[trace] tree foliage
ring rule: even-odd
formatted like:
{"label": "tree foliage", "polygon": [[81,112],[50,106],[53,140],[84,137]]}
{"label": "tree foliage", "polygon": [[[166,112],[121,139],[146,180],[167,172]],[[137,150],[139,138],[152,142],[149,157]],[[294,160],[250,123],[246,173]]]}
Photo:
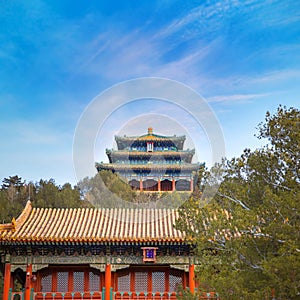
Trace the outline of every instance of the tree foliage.
{"label": "tree foliage", "polygon": [[91,203],[94,207],[109,208],[126,208],[149,207],[153,208],[166,207],[172,208],[173,207],[178,207],[184,200],[188,196],[184,193],[167,193],[153,192],[149,193],[132,190],[131,186],[123,180],[115,173],[106,170],[102,170],[93,177],[89,178],[87,177],[80,181],[78,184],[82,197]]}
{"label": "tree foliage", "polygon": [[80,193],[78,187],[72,187],[68,182],[62,186],[58,186],[53,179],[47,180],[41,180],[35,183],[29,182],[28,184],[17,175],[2,179],[4,180],[0,192],[0,219],[2,223],[7,222],[11,222],[12,218],[18,216],[24,208],[27,201],[31,200],[33,206],[38,207],[59,207],[63,208],[68,207],[81,207],[86,205],[86,202],[81,200]]}
{"label": "tree foliage", "polygon": [[252,151],[246,149],[241,157],[223,161],[218,170],[222,172],[223,181],[215,197],[204,207],[199,207],[199,197],[195,197],[185,204],[180,213],[181,217],[177,225],[180,229],[185,231],[188,237],[196,243],[195,252],[201,264],[198,269],[198,276],[202,288],[216,289],[224,299],[261,299],[267,295],[270,296],[275,291],[276,299],[299,299],[300,295],[300,183],[299,173],[300,137],[300,111],[294,108],[287,109],[283,107],[279,107],[276,114],[267,113],[265,121],[259,125],[259,138],[265,138],[269,141],[265,147]]}

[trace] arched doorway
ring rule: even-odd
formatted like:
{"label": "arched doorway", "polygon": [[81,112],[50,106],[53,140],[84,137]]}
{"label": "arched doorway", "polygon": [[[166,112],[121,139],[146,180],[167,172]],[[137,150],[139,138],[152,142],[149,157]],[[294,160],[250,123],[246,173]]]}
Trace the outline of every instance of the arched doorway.
{"label": "arched doorway", "polygon": [[143,190],[146,191],[158,191],[158,185],[157,181],[156,181],[152,179],[148,179],[144,181],[143,182]]}
{"label": "arched doorway", "polygon": [[140,182],[135,179],[133,179],[129,181],[129,184],[133,190],[139,190],[140,188]]}
{"label": "arched doorway", "polygon": [[172,182],[170,180],[166,179],[162,181],[161,182],[161,191],[172,191]]}
{"label": "arched doorway", "polygon": [[183,179],[179,179],[181,180],[176,181],[176,190],[179,191],[190,191],[191,187],[190,188],[190,184],[191,186],[190,181]]}

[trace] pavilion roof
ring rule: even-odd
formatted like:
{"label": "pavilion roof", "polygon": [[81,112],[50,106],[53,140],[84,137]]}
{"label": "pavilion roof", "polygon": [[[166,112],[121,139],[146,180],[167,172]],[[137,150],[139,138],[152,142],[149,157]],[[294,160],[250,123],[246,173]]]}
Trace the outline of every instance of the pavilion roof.
{"label": "pavilion roof", "polygon": [[96,167],[98,170],[102,169],[120,171],[127,169],[125,170],[131,170],[135,171],[142,170],[161,170],[165,171],[169,170],[174,171],[172,170],[183,171],[197,171],[199,168],[199,164],[186,163],[176,164],[154,164],[156,163],[150,164],[128,164],[106,163],[96,163]]}
{"label": "pavilion roof", "polygon": [[184,242],[184,234],[174,228],[175,221],[178,216],[177,210],[171,209],[130,209],[114,208],[110,209],[96,208],[33,208],[29,200],[27,205],[17,220],[13,219],[12,223],[0,225],[0,242],[5,243],[67,243],[71,242],[80,243],[91,243],[95,242],[104,243],[127,242],[139,243],[150,242]]}
{"label": "pavilion roof", "polygon": [[186,137],[184,135],[182,136],[175,136],[177,135],[171,136],[164,136],[151,133],[150,135],[149,133],[144,135],[138,136],[115,136],[115,138],[118,142],[119,140],[122,141],[170,141],[174,142],[179,141],[185,141]]}
{"label": "pavilion roof", "polygon": [[148,133],[140,136],[115,136],[115,140],[117,144],[119,150],[122,150],[133,145],[133,144],[137,142],[141,143],[152,142],[160,142],[173,145],[178,149],[176,150],[181,150],[183,149],[183,145],[186,138],[186,136],[185,135],[179,136],[174,135],[172,136],[166,136],[155,134],[154,135],[153,130],[150,126],[150,128],[148,128]]}
{"label": "pavilion roof", "polygon": [[174,156],[178,157],[189,156],[193,156],[195,153],[195,149],[182,150],[174,151],[155,151],[151,152],[145,151],[138,151],[120,150],[106,149],[106,153],[109,155],[120,156],[147,156],[151,157],[160,156]]}

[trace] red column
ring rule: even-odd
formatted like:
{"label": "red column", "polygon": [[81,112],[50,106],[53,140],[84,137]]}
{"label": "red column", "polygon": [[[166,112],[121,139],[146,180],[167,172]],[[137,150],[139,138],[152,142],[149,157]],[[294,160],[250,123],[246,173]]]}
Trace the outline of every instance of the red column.
{"label": "red column", "polygon": [[140,181],[140,191],[143,191],[143,183],[141,178]]}
{"label": "red column", "polygon": [[172,191],[175,191],[175,179],[172,179]]}
{"label": "red column", "polygon": [[30,265],[27,265],[26,271],[26,275],[25,292],[25,300],[30,300],[31,285],[32,271],[32,264],[28,264]]}
{"label": "red column", "polygon": [[161,182],[159,178],[158,181],[158,191],[161,191]]}
{"label": "red column", "polygon": [[11,267],[10,263],[6,263],[5,266],[4,280],[3,295],[3,300],[8,300],[9,291],[10,287],[11,277]]}
{"label": "red column", "polygon": [[195,277],[194,268],[194,264],[190,264],[192,265],[189,265],[189,288],[191,293],[194,294],[195,288]]}
{"label": "red column", "polygon": [[193,179],[191,179],[190,184],[190,191],[193,191]]}
{"label": "red column", "polygon": [[111,265],[109,264],[106,265],[105,274],[105,300],[110,300],[110,296],[111,280]]}

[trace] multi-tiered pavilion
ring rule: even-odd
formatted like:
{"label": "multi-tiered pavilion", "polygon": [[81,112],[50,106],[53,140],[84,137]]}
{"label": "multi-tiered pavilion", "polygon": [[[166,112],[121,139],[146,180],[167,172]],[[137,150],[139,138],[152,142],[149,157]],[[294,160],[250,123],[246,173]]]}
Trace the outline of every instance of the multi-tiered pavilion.
{"label": "multi-tiered pavilion", "polygon": [[141,136],[115,136],[115,140],[117,145],[117,150],[106,149],[106,152],[110,163],[96,163],[96,167],[98,171],[105,170],[110,170],[117,173],[129,183],[133,189],[143,191],[193,191],[197,172],[200,164],[192,163],[192,160],[195,153],[194,149],[183,149],[186,136],[165,136],[154,134],[152,128],[148,128],[148,133]]}

